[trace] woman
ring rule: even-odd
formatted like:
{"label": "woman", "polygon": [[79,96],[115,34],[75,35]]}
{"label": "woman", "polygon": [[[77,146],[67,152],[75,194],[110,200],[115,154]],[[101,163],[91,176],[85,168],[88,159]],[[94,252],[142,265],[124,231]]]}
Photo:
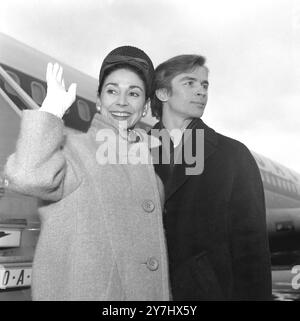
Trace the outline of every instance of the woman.
{"label": "woman", "polygon": [[[115,164],[101,162],[105,156],[100,153],[105,142],[99,138],[99,134],[109,132],[116,135],[117,140],[127,142],[129,147],[146,144],[144,137],[133,131],[128,132],[146,112],[152,87],[153,67],[151,60],[141,49],[125,46],[114,49],[104,60],[100,72],[97,105],[97,112],[88,133],[63,136],[63,122],[61,118],[74,101],[76,93],[76,85],[72,84],[67,92],[65,89],[61,66],[48,64],[47,73],[47,95],[39,111],[24,111],[20,135],[15,153],[8,159],[5,172],[10,188],[26,194],[36,196],[45,201],[40,209],[41,231],[34,259],[32,287],[34,300],[169,300],[169,292],[166,251],[163,229],[159,189],[162,190],[162,185],[155,175],[152,164]],[[120,156],[118,148],[114,152]]]}

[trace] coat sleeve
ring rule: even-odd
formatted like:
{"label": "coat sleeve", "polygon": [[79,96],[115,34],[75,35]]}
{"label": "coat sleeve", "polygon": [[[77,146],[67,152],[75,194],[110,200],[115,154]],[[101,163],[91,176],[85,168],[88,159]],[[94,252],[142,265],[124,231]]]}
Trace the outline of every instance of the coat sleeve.
{"label": "coat sleeve", "polygon": [[73,189],[79,184],[79,178],[76,174],[71,161],[67,156],[68,154],[64,145],[65,138],[63,134],[64,128],[63,121],[59,118],[47,112],[39,111],[23,111],[20,132],[15,151],[8,159],[4,169],[4,173],[7,189],[27,195],[34,196],[47,201],[58,201]]}
{"label": "coat sleeve", "polygon": [[255,161],[249,150],[243,144],[239,151],[235,166],[236,168],[230,205],[231,221],[231,247],[233,259],[233,300],[271,300],[271,273],[270,256],[267,233],[264,192],[259,170]]}

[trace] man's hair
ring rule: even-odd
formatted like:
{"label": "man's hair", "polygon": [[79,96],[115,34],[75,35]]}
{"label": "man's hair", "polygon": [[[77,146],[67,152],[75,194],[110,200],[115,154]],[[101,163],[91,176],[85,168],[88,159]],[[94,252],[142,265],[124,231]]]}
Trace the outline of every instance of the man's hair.
{"label": "man's hair", "polygon": [[173,78],[182,73],[189,72],[193,70],[197,67],[204,66],[206,60],[205,57],[198,55],[178,55],[160,64],[155,70],[152,94],[151,103],[152,116],[153,116],[160,120],[162,116],[162,108],[163,104],[156,96],[155,91],[162,88],[166,89],[168,93],[172,93],[172,89],[171,82]]}

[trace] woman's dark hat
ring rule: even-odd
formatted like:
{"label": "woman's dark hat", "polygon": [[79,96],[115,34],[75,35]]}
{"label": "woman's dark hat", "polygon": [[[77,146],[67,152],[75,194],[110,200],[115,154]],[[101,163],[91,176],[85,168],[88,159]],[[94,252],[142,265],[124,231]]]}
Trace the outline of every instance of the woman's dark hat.
{"label": "woman's dark hat", "polygon": [[111,51],[105,58],[103,62],[100,70],[99,79],[99,83],[98,92],[100,93],[105,74],[106,71],[115,66],[120,65],[129,65],[134,67],[139,70],[143,74],[146,85],[146,96],[149,97],[151,93],[152,88],[152,84],[154,73],[154,69],[152,61],[146,53],[140,49],[135,47],[129,46],[121,46]]}

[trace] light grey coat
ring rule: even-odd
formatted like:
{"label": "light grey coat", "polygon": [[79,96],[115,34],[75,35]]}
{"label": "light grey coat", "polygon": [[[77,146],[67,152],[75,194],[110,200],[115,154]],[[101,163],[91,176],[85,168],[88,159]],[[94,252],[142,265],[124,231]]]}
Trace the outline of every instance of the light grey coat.
{"label": "light grey coat", "polygon": [[[169,288],[167,258],[159,191],[157,187],[157,180],[152,164],[122,165],[108,164],[100,166],[96,159],[97,152],[102,143],[96,140],[97,130],[109,127],[100,115],[96,115],[88,132],[83,134],[64,135],[63,121],[47,112],[35,111],[24,111],[16,152],[10,156],[6,164],[5,173],[10,189],[23,193],[39,197],[44,203],[40,209],[41,231],[34,259],[32,288],[34,300],[169,300]],[[145,144],[144,141],[135,144]]]}

